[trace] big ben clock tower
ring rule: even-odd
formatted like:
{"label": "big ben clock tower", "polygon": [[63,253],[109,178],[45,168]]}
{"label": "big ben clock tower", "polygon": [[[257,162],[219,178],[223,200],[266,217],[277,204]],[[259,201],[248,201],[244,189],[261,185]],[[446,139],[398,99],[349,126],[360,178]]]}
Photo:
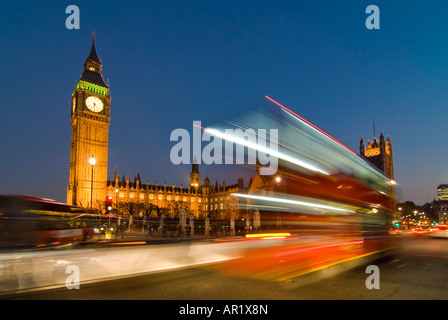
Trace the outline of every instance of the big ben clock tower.
{"label": "big ben clock tower", "polygon": [[109,89],[102,76],[102,63],[97,54],[95,44],[95,37],[93,37],[90,53],[84,63],[84,69],[72,95],[71,100],[71,149],[69,183],[67,190],[67,203],[87,208],[100,209],[106,198],[108,148],[108,136],[110,117],[110,105],[111,99]]}

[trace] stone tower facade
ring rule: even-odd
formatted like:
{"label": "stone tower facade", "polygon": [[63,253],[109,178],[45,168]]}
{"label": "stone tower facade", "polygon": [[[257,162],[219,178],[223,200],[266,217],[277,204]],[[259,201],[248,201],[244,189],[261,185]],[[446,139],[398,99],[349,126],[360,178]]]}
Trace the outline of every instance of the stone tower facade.
{"label": "stone tower facade", "polygon": [[101,209],[106,198],[108,151],[108,143],[110,116],[110,106],[111,98],[108,84],[104,80],[102,74],[102,63],[97,54],[95,44],[95,38],[93,38],[90,52],[84,63],[83,72],[76,86],[71,98],[71,144],[70,165],[69,184],[67,190],[67,204],[88,208]]}
{"label": "stone tower facade", "polygon": [[394,181],[394,169],[393,162],[392,147],[389,135],[386,140],[381,131],[380,139],[378,140],[375,136],[372,141],[368,140],[367,147],[365,144],[363,138],[361,138],[360,145],[360,155],[370,162],[385,174],[389,178]]}

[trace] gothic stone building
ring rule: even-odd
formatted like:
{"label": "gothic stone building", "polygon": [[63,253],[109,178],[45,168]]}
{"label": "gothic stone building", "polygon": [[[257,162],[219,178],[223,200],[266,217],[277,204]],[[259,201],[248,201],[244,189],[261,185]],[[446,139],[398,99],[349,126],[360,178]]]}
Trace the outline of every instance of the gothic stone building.
{"label": "gothic stone building", "polygon": [[160,210],[168,216],[175,216],[183,208],[188,213],[194,215],[195,218],[203,219],[208,215],[211,219],[228,220],[232,215],[238,220],[242,215],[243,209],[238,204],[238,197],[233,196],[232,193],[238,193],[246,190],[243,179],[238,179],[238,183],[231,185],[226,185],[225,181],[221,184],[216,183],[211,185],[209,177],[206,177],[201,185],[200,181],[200,175],[197,165],[193,164],[190,176],[190,184],[186,186],[167,185],[166,181],[162,186],[156,180],[155,184],[149,184],[148,180],[142,184],[139,174],[132,180],[123,176],[120,181],[117,171],[113,180],[107,181],[107,194],[112,197],[114,204],[112,208],[124,213],[129,210],[129,205],[133,206],[134,215],[148,214],[147,210],[152,207],[155,210],[149,214],[153,215],[160,214]]}
{"label": "gothic stone building", "polygon": [[371,142],[369,139],[366,147],[362,136],[360,143],[360,155],[380,170],[389,178],[392,180],[394,179],[394,172],[392,151],[392,147],[389,135],[385,141],[382,131],[380,137],[379,141],[375,136]]}
{"label": "gothic stone building", "polygon": [[[108,85],[104,81],[102,74],[102,63],[97,54],[94,39],[93,40],[90,52],[84,63],[84,69],[72,95],[71,100],[71,144],[69,184],[67,190],[67,204],[72,205],[78,205],[84,207],[94,207],[98,201],[105,199],[106,192],[108,154],[108,135],[110,119],[110,106],[111,98]],[[94,158],[95,164],[91,164]]]}
{"label": "gothic stone building", "polygon": [[215,183],[213,186],[207,176],[202,184],[198,164],[193,164],[190,176],[190,185],[186,187],[166,184],[160,185],[156,182],[150,185],[148,181],[142,183],[138,174],[132,181],[123,177],[120,181],[117,173],[112,181],[107,181],[108,153],[108,136],[109,130],[111,97],[108,84],[104,81],[102,73],[102,60],[98,57],[94,39],[93,39],[90,52],[84,63],[82,74],[76,85],[71,98],[71,146],[69,183],[67,189],[67,204],[100,210],[105,213],[107,200],[110,196],[113,203],[112,208],[121,212],[125,209],[132,209],[138,215],[149,208],[156,208],[169,215],[174,214],[182,208],[197,218],[203,217],[208,214],[217,219],[228,219],[231,215],[240,216],[240,210],[238,206],[238,199],[230,194],[244,190],[244,181],[239,178],[238,183],[231,185]]}

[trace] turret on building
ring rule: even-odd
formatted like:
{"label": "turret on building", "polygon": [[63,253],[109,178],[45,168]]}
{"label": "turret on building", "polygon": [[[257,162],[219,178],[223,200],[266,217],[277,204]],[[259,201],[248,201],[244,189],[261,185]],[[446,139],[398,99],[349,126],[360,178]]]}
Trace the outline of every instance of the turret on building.
{"label": "turret on building", "polygon": [[389,178],[394,181],[394,172],[392,151],[392,147],[391,142],[388,135],[386,141],[382,132],[381,133],[379,141],[376,137],[371,141],[369,139],[366,147],[362,136],[360,143],[360,155],[380,170]]}

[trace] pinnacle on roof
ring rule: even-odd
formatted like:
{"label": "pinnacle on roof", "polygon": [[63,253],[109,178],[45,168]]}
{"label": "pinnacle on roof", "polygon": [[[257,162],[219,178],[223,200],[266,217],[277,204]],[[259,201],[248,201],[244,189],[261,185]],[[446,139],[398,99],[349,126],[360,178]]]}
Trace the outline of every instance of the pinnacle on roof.
{"label": "pinnacle on roof", "polygon": [[89,59],[100,64],[101,64],[101,62],[97,54],[95,44],[95,35],[93,32],[92,39],[92,44],[90,52],[88,58]]}
{"label": "pinnacle on roof", "polygon": [[97,54],[95,44],[95,37],[93,34],[92,39],[92,44],[90,52],[84,63],[84,69],[80,79],[81,80],[101,86],[107,88],[109,87],[105,82],[102,76],[102,64]]}

